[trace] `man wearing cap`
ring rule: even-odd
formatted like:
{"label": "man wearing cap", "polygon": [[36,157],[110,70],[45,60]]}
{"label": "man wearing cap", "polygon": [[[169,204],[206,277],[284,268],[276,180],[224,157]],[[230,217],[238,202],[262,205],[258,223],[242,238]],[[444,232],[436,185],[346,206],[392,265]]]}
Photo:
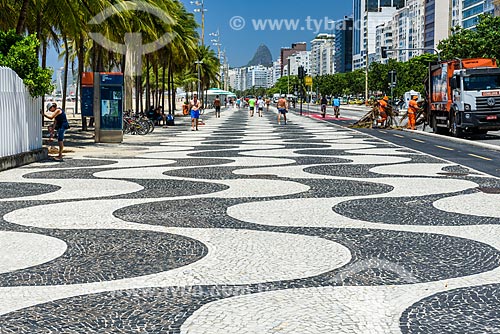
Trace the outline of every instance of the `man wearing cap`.
{"label": "man wearing cap", "polygon": [[66,130],[70,128],[65,112],[62,109],[58,108],[56,103],[47,103],[47,111],[42,111],[42,115],[47,118],[51,120],[55,120],[55,128],[57,135],[59,150],[58,157],[54,159],[62,162],[62,154],[64,147],[64,135]]}
{"label": "man wearing cap", "polygon": [[416,115],[419,109],[418,102],[417,103],[418,97],[419,96],[412,96],[412,100],[409,102],[408,115],[408,129],[415,130],[416,128]]}

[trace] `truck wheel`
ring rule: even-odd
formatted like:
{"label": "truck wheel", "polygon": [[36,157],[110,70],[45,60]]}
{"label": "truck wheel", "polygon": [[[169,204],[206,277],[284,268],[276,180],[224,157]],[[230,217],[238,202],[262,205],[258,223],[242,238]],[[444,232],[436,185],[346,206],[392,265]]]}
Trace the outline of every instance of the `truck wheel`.
{"label": "truck wheel", "polygon": [[431,122],[432,127],[433,131],[433,133],[438,134],[446,134],[446,129],[437,126],[438,123],[437,122],[436,115],[432,115]]}
{"label": "truck wheel", "polygon": [[451,127],[450,131],[452,135],[453,136],[458,138],[463,137],[463,132],[462,128],[459,127],[457,123],[457,115],[452,111],[451,111],[454,116],[451,122]]}

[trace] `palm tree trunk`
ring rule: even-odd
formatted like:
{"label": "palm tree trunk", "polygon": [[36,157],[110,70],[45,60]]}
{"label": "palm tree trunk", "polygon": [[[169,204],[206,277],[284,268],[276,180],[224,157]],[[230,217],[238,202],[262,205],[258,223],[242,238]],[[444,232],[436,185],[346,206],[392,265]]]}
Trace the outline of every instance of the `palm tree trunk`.
{"label": "palm tree trunk", "polygon": [[68,79],[69,59],[69,49],[68,45],[67,36],[63,36],[63,41],[65,49],[65,57],[64,72],[63,83],[63,87],[61,87],[62,93],[62,109],[65,110],[66,108],[66,102],[67,88]]}
{"label": "palm tree trunk", "polygon": [[167,64],[166,57],[164,57],[162,72],[162,87],[161,91],[162,97],[162,110],[166,111],[165,110],[165,86],[166,74],[166,70]]}
{"label": "palm tree trunk", "polygon": [[146,55],[146,93],[146,108],[150,109],[149,108],[151,104],[150,103],[150,80],[149,57],[150,56]]}
{"label": "palm tree trunk", "polygon": [[[124,75],[124,106],[125,110],[129,110],[133,109],[133,103],[132,99],[133,95],[133,83],[134,79],[133,76],[128,75]],[[124,54],[122,58],[121,67],[122,73],[126,74],[127,58]]]}
{"label": "palm tree trunk", "polygon": [[135,83],[135,95],[136,99],[135,104],[135,109],[136,113],[139,113],[141,109],[141,103],[140,99],[141,95],[140,91],[141,89],[141,80],[142,80],[140,75],[139,74],[136,78]]}
{"label": "palm tree trunk", "polygon": [[159,70],[158,61],[155,61],[155,100],[155,104],[157,107],[160,106],[160,102],[159,87]]}
{"label": "palm tree trunk", "polygon": [[172,87],[171,94],[171,102],[172,108],[171,106],[172,114],[175,114],[176,105],[175,96],[176,95],[175,93],[176,89],[174,79],[174,74],[173,63],[171,69],[169,72],[169,79],[171,83],[171,89]]}
{"label": "palm tree trunk", "polygon": [[[84,49],[83,47],[84,41],[82,33],[79,38],[78,47],[78,83],[79,92],[81,95],[82,89],[82,81],[81,79],[83,75],[84,69]],[[82,122],[82,131],[86,131],[87,129],[86,117],[84,117],[82,112],[81,116]],[[76,95],[77,100],[78,102],[79,94]]]}
{"label": "palm tree trunk", "polygon": [[171,70],[172,65],[171,64],[172,59],[169,56],[168,64],[167,83],[168,101],[168,113],[171,114],[172,112],[171,93],[172,87],[170,78]]}
{"label": "palm tree trunk", "polygon": [[24,29],[27,16],[27,11],[29,4],[30,1],[28,0],[24,0],[22,4],[16,29],[16,33],[20,35],[21,34],[22,34]]}

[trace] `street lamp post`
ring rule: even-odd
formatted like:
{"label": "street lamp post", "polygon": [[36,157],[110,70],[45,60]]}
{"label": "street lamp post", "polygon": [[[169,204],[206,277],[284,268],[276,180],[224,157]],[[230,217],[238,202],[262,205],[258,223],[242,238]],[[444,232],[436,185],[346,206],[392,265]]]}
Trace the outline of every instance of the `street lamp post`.
{"label": "street lamp post", "polygon": [[201,43],[203,47],[204,45],[204,40],[205,20],[205,12],[207,11],[204,7],[204,0],[200,0],[202,1],[191,1],[190,3],[201,8],[198,8],[194,9],[194,12],[199,13],[197,12],[201,13]]}
{"label": "street lamp post", "polygon": [[[218,29],[216,33],[210,33],[210,36],[215,37],[217,38],[211,40],[211,41],[213,44],[213,46],[216,46],[218,51],[219,69],[219,78],[222,79],[223,74],[221,72],[222,67],[221,54],[221,48],[222,44],[220,42],[220,34]],[[221,81],[220,79],[219,81],[218,86],[219,90],[221,87]]]}
{"label": "street lamp post", "polygon": [[198,80],[198,84],[197,93],[199,99],[201,95],[201,64],[203,64],[203,61],[199,60],[201,61],[195,61],[196,66],[197,64]]}

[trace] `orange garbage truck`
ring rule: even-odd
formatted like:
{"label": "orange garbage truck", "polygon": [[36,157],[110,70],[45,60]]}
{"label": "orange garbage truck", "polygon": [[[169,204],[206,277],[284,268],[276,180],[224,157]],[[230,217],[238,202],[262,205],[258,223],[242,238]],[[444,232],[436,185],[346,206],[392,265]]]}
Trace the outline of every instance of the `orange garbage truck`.
{"label": "orange garbage truck", "polygon": [[458,59],[446,61],[431,65],[427,85],[428,120],[433,129],[434,133],[449,134],[460,137],[470,134],[485,134],[489,131],[500,130],[500,72],[495,59],[477,58],[473,59]]}

